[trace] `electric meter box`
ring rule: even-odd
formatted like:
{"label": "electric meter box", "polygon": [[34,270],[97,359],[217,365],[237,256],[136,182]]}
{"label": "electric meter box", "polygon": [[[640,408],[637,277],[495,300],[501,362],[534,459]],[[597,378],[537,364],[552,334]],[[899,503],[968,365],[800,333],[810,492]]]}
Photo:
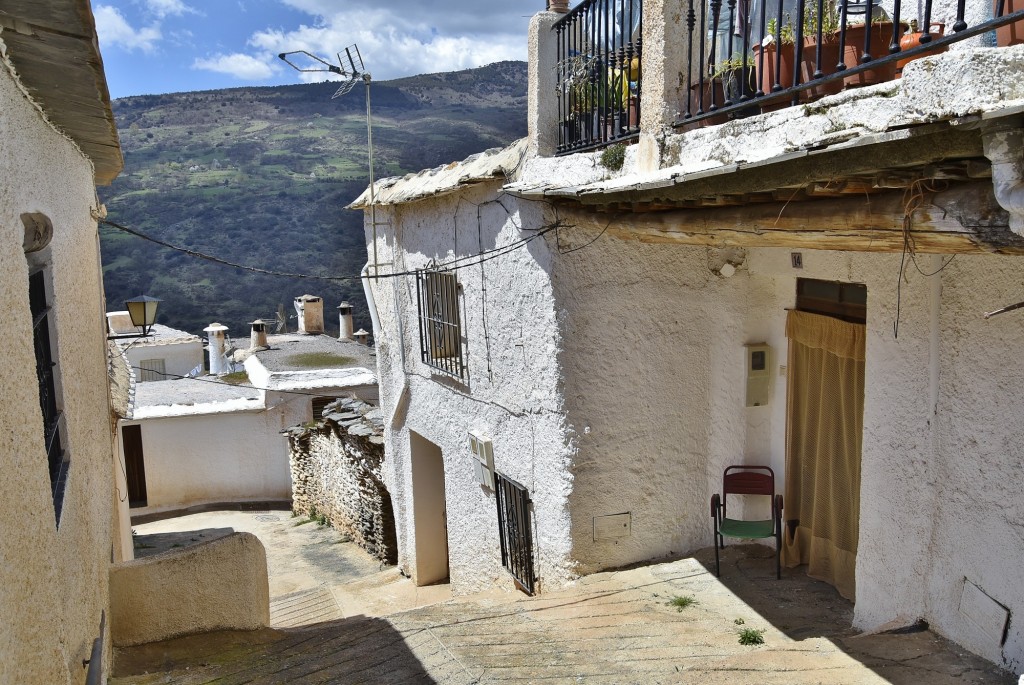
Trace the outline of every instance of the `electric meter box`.
{"label": "electric meter box", "polygon": [[492,441],[480,433],[470,430],[469,435],[470,451],[473,463],[476,481],[487,488],[494,489],[494,462]]}
{"label": "electric meter box", "polygon": [[771,391],[771,385],[772,351],[769,345],[762,343],[746,345],[746,407],[766,406],[769,402]]}

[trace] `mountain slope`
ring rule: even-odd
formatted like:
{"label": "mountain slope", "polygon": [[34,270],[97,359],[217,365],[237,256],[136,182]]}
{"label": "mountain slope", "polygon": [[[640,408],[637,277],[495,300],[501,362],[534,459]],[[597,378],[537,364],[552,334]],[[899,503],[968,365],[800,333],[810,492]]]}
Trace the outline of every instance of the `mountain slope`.
{"label": "mountain slope", "polygon": [[[337,83],[235,89],[125,98],[113,102],[127,166],[111,187],[99,189],[111,221],[143,231],[158,239],[235,262],[278,271],[335,276],[357,275],[367,259],[361,213],[344,209],[368,184],[365,92],[361,84],[345,96],[332,100]],[[375,166],[377,178],[416,171],[463,158],[487,148],[505,145],[526,134],[526,64],[506,61],[467,71],[424,75],[371,85]],[[307,292],[325,297],[327,326],[337,328],[332,308],[345,298],[354,304],[358,326],[370,327],[359,281],[340,283],[259,275],[204,261],[107,227],[100,231],[108,309],[118,309],[125,298],[145,293],[162,299],[159,322],[195,333],[214,320],[229,326],[236,337],[247,335],[247,323],[257,317],[271,317],[281,303],[292,314],[291,298]]]}

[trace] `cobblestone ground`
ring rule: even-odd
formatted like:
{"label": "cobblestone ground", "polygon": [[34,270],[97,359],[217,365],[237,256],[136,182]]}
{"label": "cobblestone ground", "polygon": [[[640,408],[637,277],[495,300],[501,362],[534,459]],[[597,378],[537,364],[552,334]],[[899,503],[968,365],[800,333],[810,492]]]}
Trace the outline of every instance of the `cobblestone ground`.
{"label": "cobblestone ground", "polygon": [[[784,572],[782,581],[775,581],[773,560],[766,548],[732,546],[725,551],[721,581],[708,571],[710,548],[693,558],[586,577],[572,588],[531,598],[513,594],[462,598],[383,616],[356,615],[298,627],[203,635],[116,651],[113,685],[303,683],[433,683],[453,685],[476,683],[617,684],[699,683],[703,685],[884,683],[941,685],[967,683],[1015,684],[1018,679],[926,630],[862,636],[849,627],[853,608],[827,585],[807,578],[800,570]],[[740,630],[762,631],[763,645],[739,645]],[[692,596],[694,603],[679,609],[672,600]]]}

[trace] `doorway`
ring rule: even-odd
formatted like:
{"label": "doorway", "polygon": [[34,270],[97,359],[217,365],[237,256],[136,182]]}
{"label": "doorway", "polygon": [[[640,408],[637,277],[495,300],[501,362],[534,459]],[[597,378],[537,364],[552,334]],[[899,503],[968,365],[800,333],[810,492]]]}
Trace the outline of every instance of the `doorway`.
{"label": "doorway", "polygon": [[125,470],[128,492],[129,508],[147,507],[147,497],[142,436],[140,425],[127,425],[122,427],[122,442],[125,460]]}
{"label": "doorway", "polygon": [[787,315],[786,334],[789,341],[787,397],[786,450],[786,529],[782,556],[787,567],[806,564],[808,576],[833,584],[846,599],[855,600],[855,571],[859,532],[861,451],[863,427],[867,290],[865,285],[803,279],[797,281],[797,308]]}
{"label": "doorway", "polygon": [[449,567],[444,465],[442,452],[440,447],[410,430],[410,442],[415,549],[416,562],[412,574],[415,584],[419,586],[437,583],[447,580],[449,576]]}

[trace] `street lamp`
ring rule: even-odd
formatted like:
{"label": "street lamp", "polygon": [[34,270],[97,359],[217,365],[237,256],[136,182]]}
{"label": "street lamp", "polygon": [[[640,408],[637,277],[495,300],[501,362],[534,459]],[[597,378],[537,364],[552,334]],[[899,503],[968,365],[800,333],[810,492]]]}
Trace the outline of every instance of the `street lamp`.
{"label": "street lamp", "polygon": [[162,300],[145,295],[141,295],[124,301],[133,326],[141,330],[140,334],[111,335],[107,339],[133,338],[148,337],[155,322],[158,305]]}

